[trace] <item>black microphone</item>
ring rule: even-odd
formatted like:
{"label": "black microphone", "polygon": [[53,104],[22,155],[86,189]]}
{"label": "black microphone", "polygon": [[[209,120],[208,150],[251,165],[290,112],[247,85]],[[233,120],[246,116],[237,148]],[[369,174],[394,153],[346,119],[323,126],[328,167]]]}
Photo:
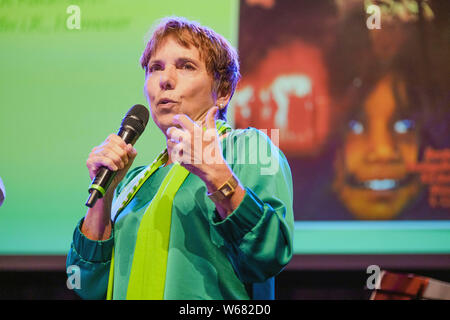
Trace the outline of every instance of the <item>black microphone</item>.
{"label": "black microphone", "polygon": [[[123,119],[118,134],[125,142],[125,143],[134,145],[137,140],[144,130],[147,124],[149,117],[148,109],[142,105],[138,104],[131,107]],[[98,199],[103,197],[116,174],[116,172],[105,167],[101,167],[92,182],[89,188],[89,197],[85,205],[90,208],[93,207]]]}

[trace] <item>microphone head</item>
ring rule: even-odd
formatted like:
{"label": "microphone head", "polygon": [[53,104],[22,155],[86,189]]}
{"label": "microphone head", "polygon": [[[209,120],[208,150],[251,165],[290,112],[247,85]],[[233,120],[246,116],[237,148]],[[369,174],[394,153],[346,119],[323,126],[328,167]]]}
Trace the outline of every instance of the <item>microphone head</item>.
{"label": "microphone head", "polygon": [[131,107],[123,119],[121,125],[122,128],[126,127],[130,127],[134,129],[140,136],[144,130],[148,122],[149,118],[149,113],[148,109],[144,106],[140,104],[137,104]]}

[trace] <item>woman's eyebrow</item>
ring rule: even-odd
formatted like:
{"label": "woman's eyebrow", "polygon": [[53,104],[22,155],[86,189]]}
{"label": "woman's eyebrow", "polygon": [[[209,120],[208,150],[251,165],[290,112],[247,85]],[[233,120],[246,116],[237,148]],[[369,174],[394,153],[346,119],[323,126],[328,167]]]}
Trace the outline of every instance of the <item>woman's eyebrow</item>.
{"label": "woman's eyebrow", "polygon": [[157,63],[158,64],[163,64],[162,60],[150,60],[148,64],[149,65]]}

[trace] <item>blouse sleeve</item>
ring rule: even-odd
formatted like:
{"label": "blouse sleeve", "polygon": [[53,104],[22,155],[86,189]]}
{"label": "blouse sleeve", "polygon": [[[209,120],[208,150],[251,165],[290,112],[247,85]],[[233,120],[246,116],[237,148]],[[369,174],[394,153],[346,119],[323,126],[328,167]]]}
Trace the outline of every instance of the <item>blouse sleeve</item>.
{"label": "blouse sleeve", "polygon": [[[81,231],[81,228],[84,218],[82,218],[77,225],[73,234],[73,238],[69,252],[66,261],[66,267],[75,266],[79,268],[80,276],[79,287],[73,286],[75,291],[82,299],[105,299],[107,290],[111,258],[114,244],[114,225],[111,233],[111,237],[106,240],[101,240],[97,241],[88,239]],[[114,201],[126,185],[138,174],[145,169],[144,165],[130,170],[119,184],[114,193]]]}
{"label": "blouse sleeve", "polygon": [[225,240],[225,244],[230,259],[236,272],[242,281],[247,283],[262,282],[278,274],[288,263],[292,257],[293,251],[293,231],[294,227],[292,175],[287,160],[284,155],[263,132],[252,128],[244,130],[239,130],[224,140],[225,148],[225,158],[245,189],[245,195],[239,206],[224,220],[220,220],[217,214],[213,219],[212,224]]}
{"label": "blouse sleeve", "polygon": [[79,285],[74,287],[75,292],[83,299],[105,299],[107,290],[109,271],[113,246],[114,242],[112,231],[111,236],[108,240],[98,241],[90,240],[81,232],[81,228],[84,218],[80,220],[74,232],[72,244],[67,257],[66,263],[66,267],[75,266],[79,267],[80,277]]}

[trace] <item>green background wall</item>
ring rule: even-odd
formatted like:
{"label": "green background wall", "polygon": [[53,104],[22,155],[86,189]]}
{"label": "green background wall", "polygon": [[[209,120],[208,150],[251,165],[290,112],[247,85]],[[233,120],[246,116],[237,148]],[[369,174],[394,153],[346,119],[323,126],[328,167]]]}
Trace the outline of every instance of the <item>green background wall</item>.
{"label": "green background wall", "polygon": [[[108,134],[117,132],[121,120],[129,108],[137,102],[149,106],[143,94],[144,73],[139,64],[139,59],[149,36],[149,30],[160,18],[170,15],[181,15],[211,27],[226,37],[233,45],[237,45],[238,1],[176,0],[160,1],[85,0],[81,1],[24,0],[20,1],[0,1],[0,175],[6,187],[6,199],[0,210],[0,254],[65,254],[69,248],[74,226],[86,211],[87,188],[90,182],[85,163],[91,149],[102,142]],[[163,136],[151,121],[136,145],[139,154],[134,165],[149,164],[164,146]],[[70,4],[79,5],[81,12],[81,29],[68,30],[65,22],[71,15],[65,11]]]}

